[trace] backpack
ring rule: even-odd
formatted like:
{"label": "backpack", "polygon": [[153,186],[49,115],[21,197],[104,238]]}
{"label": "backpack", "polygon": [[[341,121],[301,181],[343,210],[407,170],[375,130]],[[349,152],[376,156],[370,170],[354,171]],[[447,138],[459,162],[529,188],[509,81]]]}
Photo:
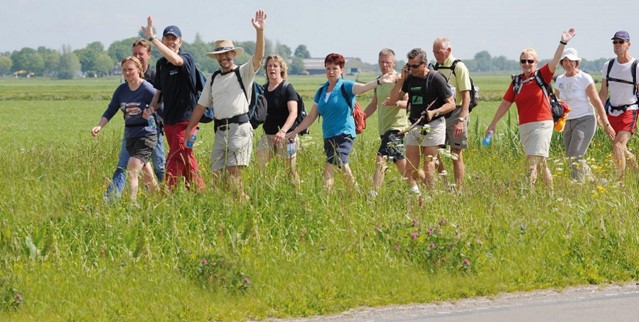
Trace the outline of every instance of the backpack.
{"label": "backpack", "polygon": [[355,123],[356,134],[361,134],[366,128],[366,115],[360,105],[355,99],[354,107],[352,101],[343,85],[341,87],[341,91],[342,95],[345,99],[352,110]]}
{"label": "backpack", "polygon": [[629,84],[633,85],[633,92],[637,98],[636,102],[632,104],[628,104],[621,106],[613,106],[610,104],[609,97],[605,103],[606,111],[619,110],[625,112],[629,106],[636,104],[639,100],[639,93],[637,90],[637,76],[636,71],[639,61],[635,59],[631,66],[631,72],[633,80],[631,84],[629,81],[615,78],[610,78],[609,75],[615,60],[614,58],[609,61],[607,69],[606,78],[606,84],[608,87],[609,81],[620,82],[620,83]]}
{"label": "backpack", "polygon": [[[206,78],[200,70],[196,68],[196,84],[195,88],[196,96],[196,104],[199,99],[204,88],[204,84],[206,83]],[[214,117],[214,113],[212,107],[206,107],[204,113],[200,119],[199,123],[209,123],[213,121]]]}
{"label": "backpack", "polygon": [[[475,86],[473,79],[469,77],[471,86],[470,93],[469,112],[470,112],[478,105],[479,93],[479,88]],[[452,71],[452,75],[456,76],[455,70],[457,63],[462,61],[459,59],[455,59],[457,60],[454,60],[451,66],[447,67],[442,66],[438,64],[433,65],[433,69],[437,70],[442,69],[449,69]],[[448,81],[450,77],[446,80]]]}
{"label": "backpack", "polygon": [[[539,87],[543,90],[544,94],[549,101],[549,103],[553,119],[555,123],[564,115],[564,110],[567,108],[564,108],[564,102],[559,100],[554,93],[552,86],[546,82],[540,74],[537,69],[534,73],[534,77],[535,81]],[[512,82],[513,86],[513,90],[516,96],[520,92],[522,84],[521,74],[515,76],[514,74]]]}
{"label": "backpack", "polygon": [[[297,116],[293,125],[290,129],[295,129],[303,120],[307,115],[306,109],[305,108],[303,99],[299,93],[295,91],[296,98],[298,110]],[[281,88],[281,97],[285,97],[286,91],[290,83],[285,81]],[[308,128],[298,133],[298,135],[305,135],[311,133]]]}
{"label": "backpack", "polygon": [[[252,83],[252,96],[249,98],[246,90],[244,86],[240,72],[239,67],[236,67],[234,71],[240,86],[245,95],[246,98],[249,103],[249,113],[248,111],[249,120],[253,128],[256,129],[259,125],[264,123],[266,119],[267,111],[267,102],[264,96],[264,87],[260,85],[255,82]],[[221,74],[221,70],[218,70],[212,74],[212,78],[211,85],[212,87],[214,79],[217,75]]]}

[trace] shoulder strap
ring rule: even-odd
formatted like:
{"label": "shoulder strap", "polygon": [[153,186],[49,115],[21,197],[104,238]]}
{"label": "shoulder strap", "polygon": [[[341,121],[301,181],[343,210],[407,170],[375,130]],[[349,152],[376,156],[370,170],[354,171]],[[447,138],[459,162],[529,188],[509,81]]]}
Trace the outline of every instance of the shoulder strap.
{"label": "shoulder strap", "polygon": [[513,90],[516,96],[520,91],[521,87],[521,75],[513,75],[512,78]]}
{"label": "shoulder strap", "polygon": [[455,69],[458,62],[461,62],[461,59],[457,59],[455,60],[454,60],[450,68],[451,68],[452,72],[452,74],[456,76]]}
{"label": "shoulder strap", "polygon": [[607,87],[609,85],[609,81],[608,81],[611,70],[615,60],[614,58],[612,59],[610,59],[608,63],[606,77],[606,83]]}
{"label": "shoulder strap", "polygon": [[249,105],[251,101],[247,94],[247,92],[243,83],[239,68],[240,67],[236,67],[234,70],[234,72],[238,80],[240,86],[245,95],[246,98],[249,103]]}
{"label": "shoulder strap", "polygon": [[639,62],[636,58],[632,63],[631,70],[633,81],[633,85],[634,89],[633,91],[635,94],[636,96],[637,92],[637,72],[636,70],[639,63]]}
{"label": "shoulder strap", "polygon": [[348,94],[346,90],[343,85],[340,87],[342,95],[347,102],[348,105],[351,110],[353,108],[352,103],[352,99],[350,99]]}
{"label": "shoulder strap", "polygon": [[534,74],[535,80],[538,85],[543,91],[546,97],[549,97],[550,92],[552,92],[552,89],[549,90],[549,84],[547,84],[537,69]]}

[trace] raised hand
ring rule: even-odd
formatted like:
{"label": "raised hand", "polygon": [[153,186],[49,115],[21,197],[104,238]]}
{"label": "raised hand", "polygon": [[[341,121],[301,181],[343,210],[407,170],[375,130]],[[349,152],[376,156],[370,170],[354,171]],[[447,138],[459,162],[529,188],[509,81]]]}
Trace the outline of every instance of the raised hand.
{"label": "raised hand", "polygon": [[263,31],[267,17],[266,13],[262,10],[257,10],[259,11],[256,11],[255,17],[251,19],[251,21],[255,29],[258,30]]}
{"label": "raised hand", "polygon": [[141,30],[145,35],[147,39],[152,37],[154,35],[153,26],[153,21],[151,16],[148,16],[147,21],[147,25],[146,27],[142,26],[141,29]]}
{"label": "raised hand", "polygon": [[570,28],[568,31],[564,31],[561,37],[561,41],[566,42],[566,43],[572,39],[576,34],[576,32],[574,28]]}

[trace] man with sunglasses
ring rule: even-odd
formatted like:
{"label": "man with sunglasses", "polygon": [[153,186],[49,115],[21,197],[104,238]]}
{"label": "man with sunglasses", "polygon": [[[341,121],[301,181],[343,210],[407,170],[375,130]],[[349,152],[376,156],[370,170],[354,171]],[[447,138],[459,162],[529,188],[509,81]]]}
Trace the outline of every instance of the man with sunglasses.
{"label": "man with sunglasses", "polygon": [[[428,59],[425,51],[420,48],[414,48],[407,55],[408,63],[403,69],[400,77],[391,91],[389,103],[394,104],[407,93],[409,105],[409,120],[412,124],[405,137],[406,153],[406,177],[412,193],[420,195],[416,180],[421,179],[428,188],[434,188],[438,148],[445,143],[446,122],[443,116],[455,109],[455,103],[452,91],[448,85],[446,78],[439,73],[428,68]],[[419,168],[422,155],[424,159],[423,169]]]}
{"label": "man with sunglasses", "polygon": [[[461,192],[465,170],[462,152],[468,145],[468,130],[470,98],[471,83],[469,73],[465,64],[460,61],[453,65],[456,59],[452,54],[452,47],[449,39],[445,37],[438,37],[433,44],[433,51],[436,61],[435,69],[447,78],[448,82],[454,90],[456,102],[456,109],[446,118],[446,144],[450,145],[451,153],[457,157],[452,160],[455,179],[455,190]],[[442,173],[444,170],[443,162],[439,161],[438,172]]]}
{"label": "man with sunglasses", "polygon": [[628,52],[631,45],[628,31],[618,31],[613,35],[612,40],[613,47],[616,58],[612,59],[604,64],[602,71],[603,78],[599,96],[602,102],[606,102],[606,110],[610,124],[605,126],[612,126],[616,133],[613,143],[613,148],[615,163],[620,181],[624,178],[627,160],[633,168],[637,169],[637,162],[635,156],[627,149],[627,142],[634,133],[637,121],[638,99],[637,92],[639,88],[636,75],[639,67],[634,59]]}

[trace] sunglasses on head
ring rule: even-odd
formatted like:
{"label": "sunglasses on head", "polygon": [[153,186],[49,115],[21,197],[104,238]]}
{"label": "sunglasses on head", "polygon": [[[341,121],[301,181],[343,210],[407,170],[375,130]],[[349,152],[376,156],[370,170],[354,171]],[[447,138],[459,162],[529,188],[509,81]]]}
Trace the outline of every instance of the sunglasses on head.
{"label": "sunglasses on head", "polygon": [[520,63],[523,64],[527,63],[530,64],[534,64],[535,62],[535,60],[531,59],[520,59]]}
{"label": "sunglasses on head", "polygon": [[406,66],[408,66],[410,68],[417,68],[424,64],[424,62],[420,62],[419,64],[406,64]]}
{"label": "sunglasses on head", "polygon": [[625,42],[625,40],[613,40],[612,43],[615,44],[624,44]]}

